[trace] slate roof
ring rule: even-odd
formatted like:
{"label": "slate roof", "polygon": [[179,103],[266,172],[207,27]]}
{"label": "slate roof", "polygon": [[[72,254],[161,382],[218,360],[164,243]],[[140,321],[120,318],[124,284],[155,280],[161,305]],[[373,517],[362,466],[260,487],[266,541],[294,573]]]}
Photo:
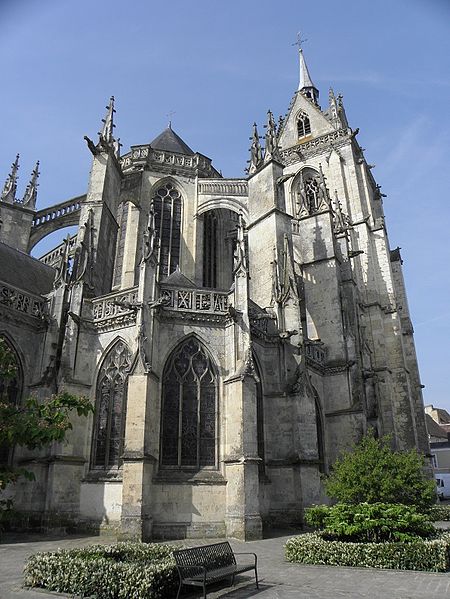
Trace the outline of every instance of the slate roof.
{"label": "slate roof", "polygon": [[429,414],[425,414],[425,419],[427,431],[430,436],[434,437],[447,439],[447,433]]}
{"label": "slate roof", "polygon": [[161,281],[161,284],[165,286],[169,286],[185,288],[195,288],[196,286],[192,281],[180,272],[178,268],[167,277]]}
{"label": "slate roof", "polygon": [[53,287],[53,282],[55,275],[55,270],[27,254],[0,242],[0,279],[1,281],[19,289],[35,294],[42,295],[49,293]]}
{"label": "slate roof", "polygon": [[174,152],[183,154],[188,155],[194,155],[194,151],[173,131],[170,125],[149,144],[153,149]]}

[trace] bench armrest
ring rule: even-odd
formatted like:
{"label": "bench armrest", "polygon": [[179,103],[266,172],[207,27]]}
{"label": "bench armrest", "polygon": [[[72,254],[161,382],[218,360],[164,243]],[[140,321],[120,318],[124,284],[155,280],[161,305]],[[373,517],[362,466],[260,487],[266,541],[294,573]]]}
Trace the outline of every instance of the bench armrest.
{"label": "bench armrest", "polygon": [[235,556],[240,555],[252,555],[254,557],[255,561],[255,567],[257,563],[257,555],[255,553],[251,552],[233,552]]}

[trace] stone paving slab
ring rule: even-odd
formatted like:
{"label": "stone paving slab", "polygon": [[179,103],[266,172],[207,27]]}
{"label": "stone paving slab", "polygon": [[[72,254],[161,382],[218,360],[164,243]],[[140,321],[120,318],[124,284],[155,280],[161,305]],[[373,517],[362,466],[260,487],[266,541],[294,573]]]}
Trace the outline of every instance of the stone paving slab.
{"label": "stone paving slab", "polygon": [[[343,598],[358,599],[445,599],[450,596],[450,574],[356,568],[299,565],[285,562],[283,547],[290,535],[280,533],[278,537],[246,543],[232,540],[231,545],[237,551],[255,552],[258,556],[258,572],[260,580],[260,589],[256,589],[253,575],[237,577],[235,587],[218,586],[209,588],[208,599],[337,599]],[[111,538],[100,537],[72,536],[53,538],[30,535],[17,535],[13,537],[5,536],[0,546],[0,599],[55,599],[69,596],[40,590],[21,589],[23,566],[27,557],[35,552],[54,550],[59,547],[66,548],[78,547],[94,543],[108,544],[115,541]],[[201,598],[201,593],[195,592],[183,595],[183,599]],[[182,543],[192,545],[212,542],[188,540]]]}

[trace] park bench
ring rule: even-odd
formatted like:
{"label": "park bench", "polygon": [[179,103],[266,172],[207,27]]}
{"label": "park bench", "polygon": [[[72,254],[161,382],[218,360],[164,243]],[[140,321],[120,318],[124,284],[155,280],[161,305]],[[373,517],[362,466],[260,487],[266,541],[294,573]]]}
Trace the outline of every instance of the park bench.
{"label": "park bench", "polygon": [[[183,585],[188,585],[199,586],[203,588],[203,598],[207,598],[206,591],[206,585],[214,583],[229,578],[233,586],[235,576],[242,573],[253,570],[255,571],[256,587],[258,589],[257,562],[257,556],[253,553],[234,553],[228,541],[218,543],[177,550],[173,552],[180,579],[179,589],[177,595],[178,599]],[[254,559],[254,563],[237,563],[235,556],[241,556],[244,555],[251,555]]]}

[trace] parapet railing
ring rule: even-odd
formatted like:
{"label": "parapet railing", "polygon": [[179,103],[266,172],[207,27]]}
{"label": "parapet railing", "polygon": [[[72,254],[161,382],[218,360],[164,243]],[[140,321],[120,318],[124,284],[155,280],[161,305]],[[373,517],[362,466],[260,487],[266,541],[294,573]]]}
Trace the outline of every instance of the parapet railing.
{"label": "parapet railing", "polygon": [[67,215],[76,211],[80,210],[81,203],[86,196],[83,195],[61,203],[43,209],[36,212],[36,214],[32,222],[32,227],[36,227],[45,223]]}

